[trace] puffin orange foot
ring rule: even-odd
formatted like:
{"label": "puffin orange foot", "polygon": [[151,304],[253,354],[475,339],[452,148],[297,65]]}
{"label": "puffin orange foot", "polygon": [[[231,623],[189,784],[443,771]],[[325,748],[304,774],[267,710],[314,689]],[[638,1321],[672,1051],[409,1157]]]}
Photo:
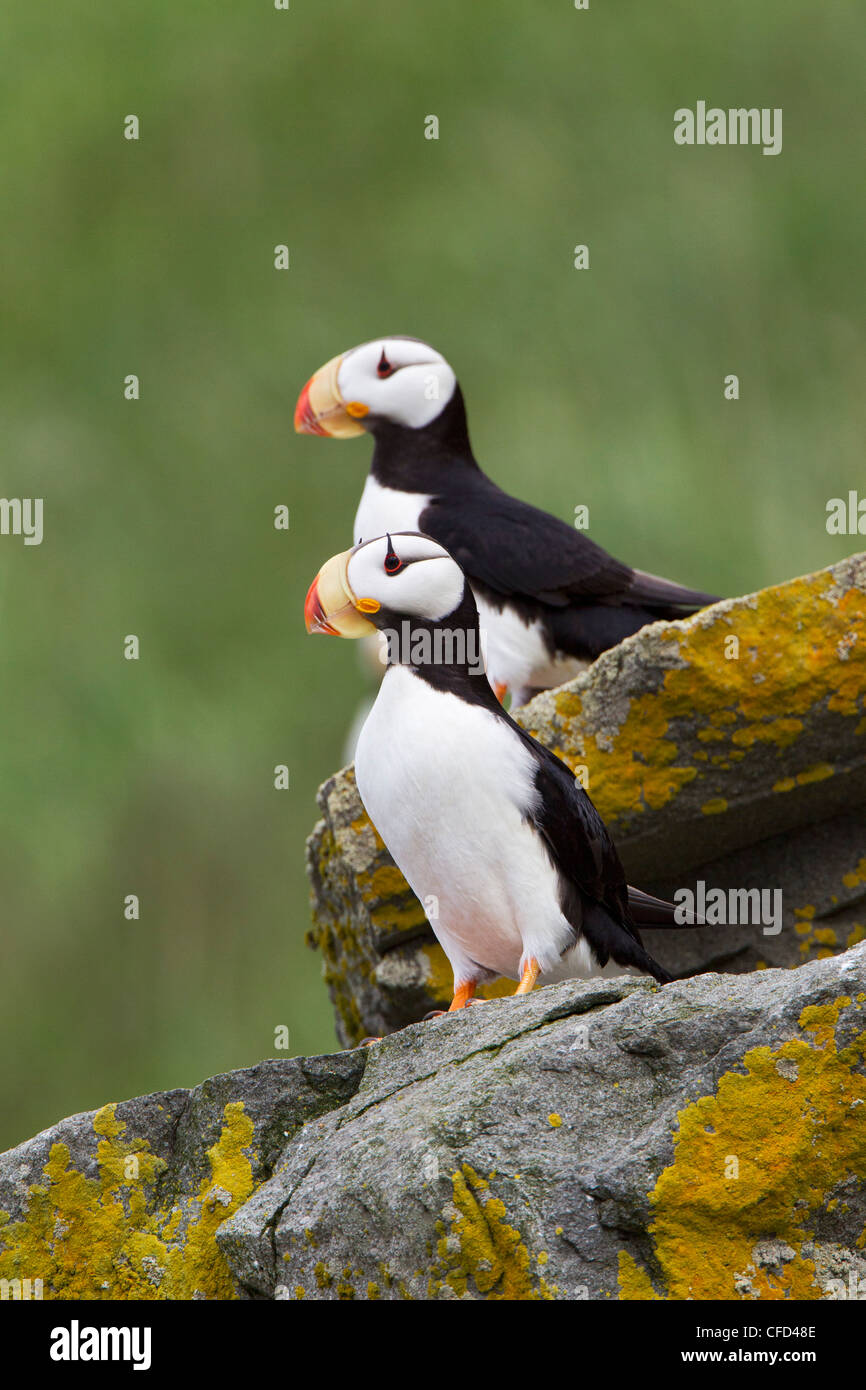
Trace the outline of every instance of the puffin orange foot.
{"label": "puffin orange foot", "polygon": [[384,1040],[379,1036],[369,1036],[362,1039],[356,1047],[368,1047],[378,1042]]}
{"label": "puffin orange foot", "polygon": [[476,986],[476,981],[455,983],[455,987],[454,996],[448,1011],[449,1012],[460,1010],[470,1003],[475,992]]}
{"label": "puffin orange foot", "polygon": [[447,1013],[453,1012],[475,1003],[485,1002],[473,998],[476,987],[476,982],[462,982],[455,985],[454,997],[447,1011],[439,1009],[432,1010],[425,1014],[421,1021],[426,1021],[442,1017]]}
{"label": "puffin orange foot", "polygon": [[523,995],[531,992],[537,980],[540,970],[540,966],[538,962],[534,957],[530,957],[524,969],[519,983],[514,995]]}

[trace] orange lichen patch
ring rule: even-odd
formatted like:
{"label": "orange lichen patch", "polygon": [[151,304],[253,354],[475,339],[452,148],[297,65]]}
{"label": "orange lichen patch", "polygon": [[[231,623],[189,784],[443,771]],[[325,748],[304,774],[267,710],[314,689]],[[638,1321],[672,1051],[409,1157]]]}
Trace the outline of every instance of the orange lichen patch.
{"label": "orange lichen patch", "polygon": [[[862,1136],[861,1108],[866,1102],[866,1078],[860,1069],[866,1054],[866,1032],[845,1048],[837,1048],[836,1031],[841,1010],[856,1006],[844,995],[832,1004],[805,1008],[798,1024],[807,1037],[792,1039],[773,1051],[766,1047],[751,1049],[742,1060],[745,1071],[724,1073],[714,1095],[701,1098],[680,1112],[674,1163],[663,1171],[649,1196],[655,1216],[650,1229],[667,1299],[819,1299],[825,1292],[816,1282],[814,1264],[801,1253],[809,1236],[809,1219],[831,1201],[833,1189],[850,1176],[866,1180],[866,1150]],[[795,1255],[775,1272],[754,1264],[754,1245],[772,1237],[792,1247]],[[620,1262],[620,1298],[650,1297],[648,1277],[641,1281],[628,1257]],[[777,1064],[783,1060],[789,1065],[780,1073]]]}

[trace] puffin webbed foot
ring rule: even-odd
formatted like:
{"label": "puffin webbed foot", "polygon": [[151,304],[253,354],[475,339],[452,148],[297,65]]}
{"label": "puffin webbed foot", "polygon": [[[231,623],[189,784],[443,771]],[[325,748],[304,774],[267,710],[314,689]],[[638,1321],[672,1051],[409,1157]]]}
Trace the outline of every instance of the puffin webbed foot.
{"label": "puffin webbed foot", "polygon": [[522,973],[521,979],[515,991],[515,996],[521,995],[525,995],[531,992],[534,987],[540,972],[540,966],[538,961],[534,957],[530,957],[525,966]]}

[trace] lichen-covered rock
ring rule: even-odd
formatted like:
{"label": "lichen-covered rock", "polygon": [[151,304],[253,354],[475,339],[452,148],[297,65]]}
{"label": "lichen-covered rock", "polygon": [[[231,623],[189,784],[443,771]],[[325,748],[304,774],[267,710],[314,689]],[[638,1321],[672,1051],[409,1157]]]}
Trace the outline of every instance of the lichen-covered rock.
{"label": "lichen-covered rock", "polygon": [[0,1293],[5,1296],[77,1299],[224,1299],[236,1296],[236,1284],[215,1241],[216,1230],[272,1171],[278,1156],[302,1123],[343,1103],[358,1084],[365,1062],[356,1052],[333,1057],[261,1062],[258,1066],[213,1078],[196,1088],[146,1096],[71,1117],[0,1157]]}
{"label": "lichen-covered rock", "polygon": [[[517,714],[522,724],[577,770],[614,835],[630,880],[667,896],[701,882],[712,888],[782,890],[781,931],[745,924],[685,933],[645,933],[649,949],[677,974],[712,968],[739,971],[795,964],[843,949],[866,935],[866,554],[748,597],[724,601],[683,621],[654,624],[605,654],[574,682],[540,696]],[[319,792],[321,819],[307,844],[314,921],[310,941],[322,951],[341,1041],[349,1043],[403,1026],[450,999],[450,971],[419,906],[365,815],[349,768],[329,780]],[[512,986],[496,983],[487,994],[501,993]]]}
{"label": "lichen-covered rock", "polygon": [[536,698],[523,712],[522,723],[570,763],[588,766],[591,793],[619,842],[628,847],[629,868],[636,875],[678,872],[775,835],[829,818],[866,801],[866,555],[857,556],[819,572],[746,597],[723,601],[684,620],[649,627],[606,654],[579,681]]}
{"label": "lichen-covered rock", "polygon": [[663,988],[644,981],[567,982],[411,1027],[367,1050],[367,1066],[357,1092],[338,1110],[310,1122],[289,1143],[272,1177],[220,1227],[217,1239],[238,1282],[253,1296],[299,1299],[602,1299],[749,1299],[849,1297],[866,1275],[866,944],[795,971],[768,971],[737,977],[706,975]]}
{"label": "lichen-covered rock", "polygon": [[790,970],[735,976],[707,974],[660,988],[648,981],[566,982],[406,1028],[374,1046],[327,1057],[271,1062],[212,1079],[198,1088],[143,1097],[70,1118],[0,1158],[0,1297],[194,1299],[744,1299],[860,1297],[866,1289],[866,951],[866,942],[838,956]]}

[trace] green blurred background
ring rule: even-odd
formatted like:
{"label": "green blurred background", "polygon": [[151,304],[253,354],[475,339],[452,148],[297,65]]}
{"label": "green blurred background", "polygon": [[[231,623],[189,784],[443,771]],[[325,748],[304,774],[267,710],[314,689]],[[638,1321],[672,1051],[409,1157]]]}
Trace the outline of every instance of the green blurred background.
{"label": "green blurred background", "polygon": [[[290,419],[300,385],[328,357],[376,334],[400,332],[427,338],[451,359],[466,392],[476,453],[499,483],[565,517],[587,502],[593,537],[636,565],[721,593],[743,592],[841,558],[859,543],[825,533],[825,500],[865,483],[862,106],[866,31],[862,2],[623,0],[577,12],[571,2],[294,0],[286,13],[264,0],[73,0],[49,9],[19,0],[4,16],[0,100],[4,177],[1,247],[3,494],[45,498],[43,546],[0,537],[0,886],[0,1145],[14,1143],[65,1114],[136,1093],[182,1085],[274,1054],[274,1027],[288,1025],[292,1052],[330,1051],[336,1041],[318,959],[302,943],[309,916],[302,854],[318,784],[339,765],[346,731],[365,684],[352,647],[305,638],[301,610],[307,584],[323,559],[346,545],[371,446],[294,437]],[[784,153],[771,159],[755,148],[681,149],[673,144],[673,109],[697,102],[784,108]],[[591,270],[573,270],[573,246],[590,244]],[[722,399],[727,372],[741,376],[740,402]],[[291,506],[289,534],[272,529],[276,504]],[[274,764],[290,765],[291,790],[273,789]],[[141,660],[122,659],[125,634],[140,636]],[[141,377],[141,401],[123,400],[126,374]],[[291,270],[273,269],[273,247],[290,245]],[[125,894],[140,895],[141,920],[124,920]],[[128,112],[142,121],[138,144],[122,138]],[[426,114],[440,117],[439,143],[422,138]]]}

